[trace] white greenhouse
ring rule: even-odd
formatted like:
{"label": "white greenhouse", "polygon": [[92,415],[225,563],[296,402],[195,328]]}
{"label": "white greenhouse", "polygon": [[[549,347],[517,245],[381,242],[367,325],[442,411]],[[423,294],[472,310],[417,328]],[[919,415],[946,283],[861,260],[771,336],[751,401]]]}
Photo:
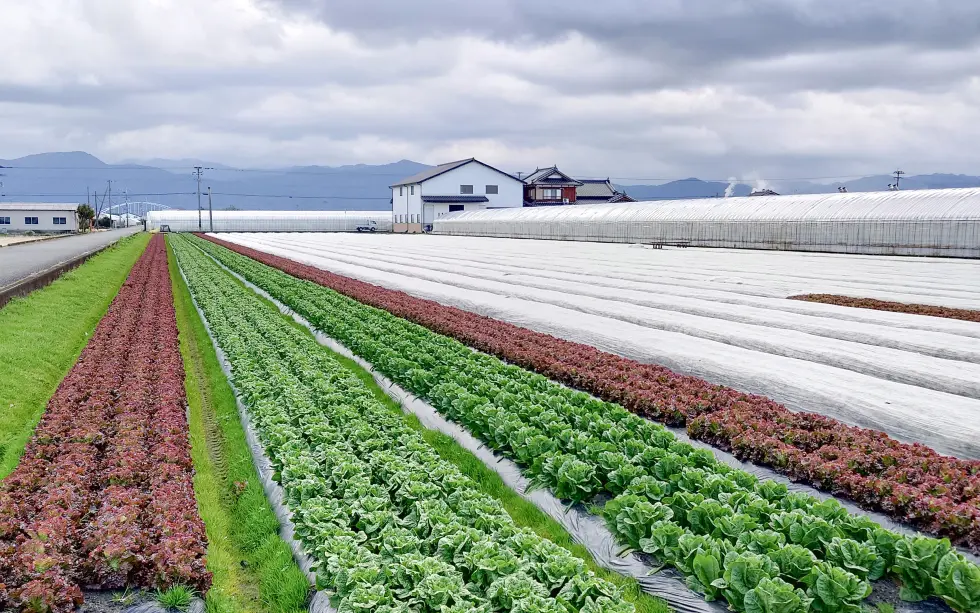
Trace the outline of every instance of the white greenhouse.
{"label": "white greenhouse", "polygon": [[955,189],[742,197],[488,210],[454,213],[434,221],[435,234],[607,242],[644,243],[690,246],[901,255],[980,257],[980,189],[976,188]]}
{"label": "white greenhouse", "polygon": [[343,232],[368,231],[391,232],[391,211],[214,211],[212,221],[207,210],[201,211],[200,218],[197,210],[164,210],[147,212],[147,230],[163,229],[174,232]]}

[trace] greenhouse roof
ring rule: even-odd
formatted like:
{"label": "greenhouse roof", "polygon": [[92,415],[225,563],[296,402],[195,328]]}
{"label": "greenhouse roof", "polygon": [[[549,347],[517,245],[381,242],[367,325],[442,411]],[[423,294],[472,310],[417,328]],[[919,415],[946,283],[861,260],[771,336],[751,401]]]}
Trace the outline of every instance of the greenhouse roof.
{"label": "greenhouse roof", "polygon": [[947,220],[980,220],[980,187],[950,189],[765,196],[634,202],[569,206],[481,210],[455,213],[440,218],[436,224],[449,224],[472,221],[489,222],[560,222],[583,221],[595,222],[664,221],[773,221],[787,220],[812,221],[826,220],[837,221],[869,219],[907,221],[936,219]]}

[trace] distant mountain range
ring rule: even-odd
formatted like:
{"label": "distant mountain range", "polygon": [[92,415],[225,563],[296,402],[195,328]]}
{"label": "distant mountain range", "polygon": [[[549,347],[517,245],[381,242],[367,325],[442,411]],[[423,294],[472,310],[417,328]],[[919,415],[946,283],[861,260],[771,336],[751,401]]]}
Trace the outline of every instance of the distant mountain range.
{"label": "distant mountain range", "polygon": [[[620,185],[619,188],[638,200],[654,200],[723,197],[729,184],[724,182],[710,182],[694,178],[690,178],[657,185]],[[848,181],[825,184],[803,181],[771,183],[766,186],[781,194],[835,193],[841,185],[851,192],[885,191],[895,178],[889,175],[877,175]],[[947,174],[930,174],[904,177],[901,181],[901,190],[910,190],[973,187],[980,187],[980,177],[976,176]],[[733,185],[732,196],[746,196],[754,190],[752,186],[742,183]]]}
{"label": "distant mountain range", "polygon": [[150,201],[176,208],[197,209],[197,181],[193,174],[195,165],[205,167],[201,183],[203,204],[207,204],[207,188],[211,186],[214,208],[293,210],[384,210],[390,207],[390,185],[399,179],[420,172],[429,166],[406,160],[384,165],[355,165],[336,167],[309,166],[272,169],[237,170],[221,164],[198,160],[155,160],[138,163],[108,164],[84,152],[38,154],[11,160],[0,160],[0,200],[36,202],[86,202],[86,189],[99,195],[100,200],[105,197],[111,180],[112,203],[120,203],[125,199]]}
{"label": "distant mountain range", "polygon": [[[0,201],[53,202],[86,202],[86,189],[103,200],[111,179],[112,203],[122,203],[125,198],[155,202],[175,208],[193,209],[197,207],[197,182],[193,174],[193,166],[203,166],[202,190],[205,207],[207,187],[211,186],[214,209],[317,210],[384,210],[389,208],[390,191],[388,185],[430,167],[407,159],[382,165],[302,166],[274,169],[236,169],[219,163],[194,159],[167,159],[135,160],[117,164],[108,164],[85,152],[37,154],[10,160],[0,160]],[[654,200],[723,197],[729,184],[690,178],[657,185],[621,185],[617,186],[638,200]],[[779,193],[834,193],[842,184],[851,192],[884,190],[894,180],[886,174],[840,183],[787,182],[767,185]],[[901,184],[903,189],[930,189],[954,187],[980,187],[980,176],[932,174],[904,177]],[[753,190],[752,186],[740,182],[732,187],[732,196],[746,196]]]}

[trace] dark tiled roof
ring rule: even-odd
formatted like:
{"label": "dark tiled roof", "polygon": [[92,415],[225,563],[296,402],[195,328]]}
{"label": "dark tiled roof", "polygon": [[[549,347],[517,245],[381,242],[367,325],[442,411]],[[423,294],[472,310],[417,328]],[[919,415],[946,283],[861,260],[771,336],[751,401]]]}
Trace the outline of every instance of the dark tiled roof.
{"label": "dark tiled roof", "polygon": [[616,191],[608,180],[582,180],[583,185],[579,186],[576,191],[576,199],[589,198],[602,198],[607,200],[615,195]]}
{"label": "dark tiled roof", "polygon": [[420,183],[433,177],[448,171],[459,167],[474,160],[473,157],[468,159],[460,160],[439,165],[411,176],[389,187],[395,187],[404,185]]}
{"label": "dark tiled roof", "polygon": [[473,158],[460,160],[443,164],[409,177],[389,186],[391,188],[405,185],[421,183],[432,178],[460,167],[472,162],[481,165],[505,176],[515,181],[522,181],[513,175],[512,175]]}
{"label": "dark tiled roof", "polygon": [[478,195],[422,195],[422,201],[426,203],[482,203],[489,202],[489,200],[486,196]]}
{"label": "dark tiled roof", "polygon": [[539,179],[534,181],[533,184],[540,185],[556,185],[577,186],[579,182],[567,180],[559,177],[547,177],[549,178]]}
{"label": "dark tiled roof", "polygon": [[[580,185],[581,182],[572,178],[558,170],[557,167],[548,167],[550,168],[538,169],[523,179],[526,184],[553,184],[576,185]],[[558,177],[545,179],[552,174],[556,174]]]}

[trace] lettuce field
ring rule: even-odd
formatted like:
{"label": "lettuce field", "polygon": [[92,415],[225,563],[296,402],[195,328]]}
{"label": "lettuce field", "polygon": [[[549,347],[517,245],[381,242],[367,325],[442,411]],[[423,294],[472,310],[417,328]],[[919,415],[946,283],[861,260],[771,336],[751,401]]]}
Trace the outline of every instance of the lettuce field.
{"label": "lettuce field", "polygon": [[[504,323],[499,333],[491,328],[501,322],[449,308],[241,246],[220,247],[215,237],[210,244],[194,238],[194,245],[223,266],[271,295],[406,389],[425,399],[446,417],[462,425],[489,446],[518,463],[533,482],[571,504],[583,502],[602,515],[624,549],[641,551],[685,574],[688,586],[708,599],[723,599],[736,611],[785,605],[790,610],[859,610],[882,582],[901,585],[901,597],[911,602],[937,597],[956,609],[973,609],[979,570],[971,558],[951,545],[950,538],[966,551],[976,546],[975,463],[942,456],[919,445],[906,445],[867,430],[844,430],[837,444],[863,450],[860,435],[887,448],[941,462],[961,473],[949,481],[964,489],[960,496],[965,518],[918,523],[926,532],[944,533],[948,538],[892,532],[865,516],[853,514],[836,501],[789,490],[785,484],[755,476],[717,460],[710,451],[683,442],[617,395],[566,377],[568,363],[562,358],[603,359],[602,352],[574,346]],[[700,417],[724,410],[766,409],[796,415],[766,399],[702,384],[688,401],[682,394],[673,401],[693,407],[691,411],[647,413],[669,423],[689,421],[695,431]],[[595,381],[622,378],[609,368],[588,374]],[[892,514],[913,523],[911,507],[895,508]],[[649,405],[663,407],[668,397],[661,391]],[[910,460],[904,470],[923,466],[924,460]],[[696,387],[698,380],[680,377],[678,383]],[[827,430],[841,430],[841,425],[825,420]],[[661,385],[673,373],[659,371]],[[888,512],[887,504],[866,503]],[[594,397],[571,387],[588,388]],[[519,346],[505,348],[504,338]],[[551,355],[549,363],[536,354]]]}
{"label": "lettuce field", "polygon": [[0,610],[69,611],[83,601],[81,588],[95,586],[106,589],[140,586],[164,588],[180,583],[205,591],[211,582],[204,564],[206,544],[203,524],[196,511],[185,412],[182,363],[177,347],[177,330],[164,240],[159,236],[153,239],[135,266],[77,362],[53,396],[16,470],[0,484]]}
{"label": "lettuce field", "polygon": [[[0,610],[63,613],[76,610],[95,592],[155,594],[177,586],[205,600],[207,611],[328,611],[340,613],[653,613],[733,610],[748,613],[980,612],[980,348],[972,272],[957,262],[944,289],[898,258],[792,259],[758,261],[743,255],[722,262],[699,250],[685,255],[613,245],[548,246],[532,241],[397,236],[181,234],[154,237],[47,407],[16,469],[0,482]],[[450,439],[437,445],[403,398],[410,397],[484,447],[484,455],[472,455]],[[570,546],[577,522],[609,538],[615,556]],[[533,507],[545,491],[565,522],[548,526],[512,501]],[[486,485],[505,460],[528,486],[521,492]],[[185,362],[189,345],[217,366],[217,381],[203,381]],[[657,583],[626,571],[615,557],[640,561],[665,577]],[[868,275],[864,285],[823,272],[846,266]],[[831,293],[825,302],[786,298]],[[234,465],[235,481],[220,479]]]}

